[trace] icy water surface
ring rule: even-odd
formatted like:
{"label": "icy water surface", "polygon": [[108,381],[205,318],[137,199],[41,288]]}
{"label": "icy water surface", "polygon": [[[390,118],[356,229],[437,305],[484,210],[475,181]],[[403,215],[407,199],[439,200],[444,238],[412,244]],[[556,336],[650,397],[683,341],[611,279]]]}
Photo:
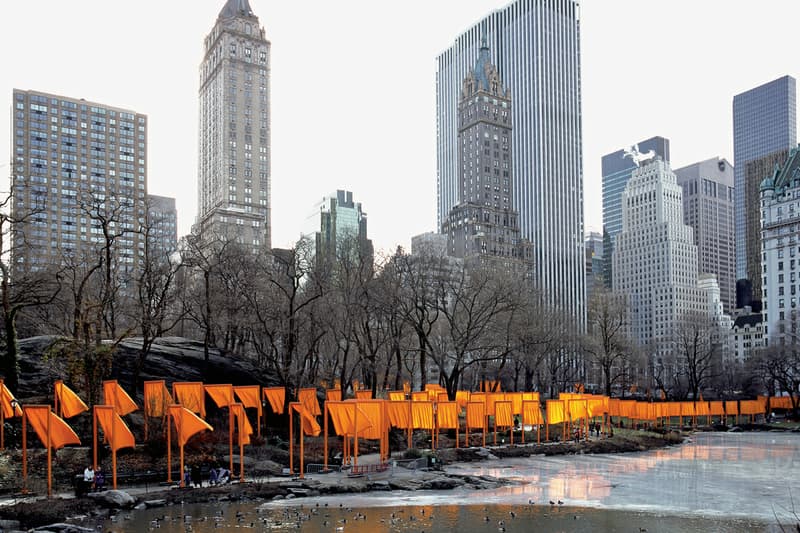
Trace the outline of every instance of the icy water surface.
{"label": "icy water surface", "polygon": [[[300,499],[264,504],[213,504],[185,506],[128,513],[104,525],[105,531],[126,532],[160,529],[169,532],[241,531],[245,527],[261,531],[282,530],[362,532],[395,531],[435,532],[558,531],[780,531],[778,524],[793,525],[793,498],[800,515],[800,435],[785,433],[704,433],[682,446],[633,454],[543,457],[462,465],[450,468],[449,472],[514,478],[523,484],[485,492],[464,490],[445,491],[387,492]],[[562,501],[563,506],[548,503]]]}

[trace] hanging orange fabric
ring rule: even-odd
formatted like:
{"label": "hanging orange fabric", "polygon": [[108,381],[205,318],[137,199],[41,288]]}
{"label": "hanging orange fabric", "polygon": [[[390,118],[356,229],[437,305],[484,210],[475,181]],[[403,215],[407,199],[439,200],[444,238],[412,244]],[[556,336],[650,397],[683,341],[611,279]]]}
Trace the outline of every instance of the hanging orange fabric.
{"label": "hanging orange fabric", "polygon": [[571,421],[575,421],[587,418],[588,414],[587,409],[587,400],[569,400],[567,403],[568,413]]}
{"label": "hanging orange fabric", "polygon": [[681,402],[669,402],[664,404],[664,412],[665,416],[672,417],[681,417]]}
{"label": "hanging orange fabric", "polygon": [[486,412],[487,416],[495,416],[495,406],[498,401],[505,401],[505,393],[494,393],[490,393],[486,395],[486,402],[487,408]]}
{"label": "hanging orange fabric", "polygon": [[459,408],[457,402],[439,402],[437,406],[436,416],[439,429],[458,429],[459,425],[458,416]]}
{"label": "hanging orange fabric", "polygon": [[495,427],[510,427],[514,425],[513,420],[513,405],[511,401],[497,401],[495,404]]}
{"label": "hanging orange fabric", "polygon": [[514,415],[521,415],[522,413],[523,394],[520,392],[515,393],[505,393],[505,401],[512,401],[512,411]]}
{"label": "hanging orange fabric", "polygon": [[255,408],[259,417],[262,415],[262,406],[260,396],[260,385],[245,385],[243,386],[234,386],[233,389],[236,396],[243,405],[247,408]]}
{"label": "hanging orange fabric", "polygon": [[680,416],[685,417],[695,417],[695,407],[693,402],[680,402],[681,409],[680,412]]}
{"label": "hanging orange fabric", "polygon": [[546,408],[547,424],[559,424],[567,421],[565,402],[564,400],[546,400]]}
{"label": "hanging orange fabric", "polygon": [[263,390],[264,395],[267,399],[274,414],[282,414],[285,407],[285,387],[265,387]]}
{"label": "hanging orange fabric", "polygon": [[342,393],[341,389],[326,389],[325,393],[326,395],[326,401],[342,401]]}
{"label": "hanging orange fabric", "polygon": [[409,408],[409,402],[404,400],[396,401],[388,401],[386,405],[387,411],[387,415],[389,419],[389,424],[393,427],[403,429],[408,429],[410,421]]}
{"label": "hanging orange fabric", "polygon": [[433,402],[412,402],[412,411],[413,429],[423,429],[430,430],[434,429]]}
{"label": "hanging orange fabric", "polygon": [[117,451],[123,448],[131,448],[135,447],[135,442],[133,434],[119,415],[115,411],[114,406],[96,406],[97,419],[112,450]]}
{"label": "hanging orange fabric", "polygon": [[468,428],[484,428],[485,426],[486,407],[484,402],[469,402],[467,405],[466,419]]}
{"label": "hanging orange fabric", "polygon": [[301,427],[304,435],[317,436],[321,433],[321,428],[315,418],[304,405],[298,403],[296,404],[291,404],[295,409],[296,412],[300,415],[301,423]]}
{"label": "hanging orange fabric", "polygon": [[709,414],[713,416],[721,416],[725,414],[724,407],[724,402],[720,401],[709,401]]}
{"label": "hanging orange fabric", "polygon": [[470,391],[462,391],[460,390],[456,392],[456,398],[455,400],[458,405],[460,410],[465,409],[467,404],[470,402]]}
{"label": "hanging orange fabric", "polygon": [[739,414],[738,401],[725,401],[725,411],[728,416],[738,416]]}
{"label": "hanging orange fabric", "polygon": [[695,402],[695,412],[697,416],[709,416],[709,407],[708,402],[700,401]]}
{"label": "hanging orange fabric", "polygon": [[80,399],[74,391],[73,391],[60,380],[55,381],[55,394],[57,397],[61,413],[64,418],[70,418],[88,410],[88,406]]}
{"label": "hanging orange fabric", "polygon": [[541,413],[541,407],[539,401],[523,400],[523,420],[526,425],[536,425],[543,424],[544,420]]}
{"label": "hanging orange fabric", "polygon": [[219,408],[229,407],[230,405],[234,403],[233,390],[233,386],[230,384],[213,384],[211,385],[204,385],[205,392],[207,393]]}
{"label": "hanging orange fabric", "polygon": [[409,394],[411,391],[411,387],[410,382],[406,381],[404,381],[403,386],[403,390],[405,394]]}
{"label": "hanging orange fabric", "polygon": [[608,398],[608,414],[613,417],[616,416],[621,416],[620,399],[614,398]]}
{"label": "hanging orange fabric", "polygon": [[740,400],[740,415],[754,415],[761,414],[765,413],[765,408],[763,404],[760,400]]}
{"label": "hanging orange fabric", "polygon": [[31,405],[23,407],[26,418],[45,447],[47,446],[48,438],[48,416],[50,425],[49,440],[51,448],[57,450],[67,445],[73,444],[80,445],[81,441],[77,435],[64,420],[51,411],[50,406],[42,405]]}
{"label": "hanging orange fabric", "polygon": [[309,414],[313,416],[317,416],[321,414],[321,411],[319,406],[319,402],[317,398],[317,392],[316,388],[303,388],[298,391],[298,401],[303,404]]}
{"label": "hanging orange fabric", "polygon": [[366,390],[360,390],[355,392],[355,395],[356,399],[361,400],[365,400],[372,399],[372,391],[373,390],[370,389]]}
{"label": "hanging orange fabric", "polygon": [[[359,427],[359,437],[367,439],[379,440],[383,438],[383,432],[385,425],[383,414],[383,400],[360,400],[356,402],[358,411]],[[369,422],[369,427],[363,430],[360,429],[361,421],[362,417],[366,417]]]}
{"label": "hanging orange fabric", "polygon": [[[15,398],[13,395],[4,383],[0,382],[0,409],[2,409],[3,417],[6,418],[10,418],[22,416],[22,411],[19,406],[18,402],[14,402]],[[12,402],[14,403],[12,408]]]}
{"label": "hanging orange fabric", "polygon": [[200,416],[204,418],[206,414],[205,411],[204,392],[203,383],[199,382],[174,382],[172,386],[176,402],[194,413],[200,414]]}
{"label": "hanging orange fabric", "polygon": [[539,402],[540,400],[540,393],[538,392],[524,392],[522,393],[523,397],[523,401],[535,401]]}
{"label": "hanging orange fabric", "polygon": [[144,381],[144,410],[145,416],[156,417],[162,417],[167,414],[167,410],[172,401],[169,393],[163,380],[158,380],[154,381]]}
{"label": "hanging orange fabric", "polygon": [[241,444],[247,445],[251,442],[250,438],[253,432],[252,427],[246,415],[245,406],[240,403],[231,403],[229,407],[237,422],[237,431]]}
{"label": "hanging orange fabric", "polygon": [[119,385],[116,380],[108,380],[103,382],[103,404],[113,406],[117,414],[124,416],[133,412],[139,409],[138,405],[132,399]]}
{"label": "hanging orange fabric", "polygon": [[601,397],[593,397],[587,400],[587,412],[588,416],[592,418],[596,417],[601,416],[607,411],[607,398]]}
{"label": "hanging orange fabric", "polygon": [[199,432],[204,430],[213,431],[213,428],[206,422],[189,409],[180,405],[170,405],[169,410],[176,427],[178,441],[181,446],[184,446],[192,436]]}
{"label": "hanging orange fabric", "polygon": [[783,409],[788,410],[792,409],[792,398],[788,396],[772,396],[769,400],[769,404],[772,409]]}
{"label": "hanging orange fabric", "polygon": [[637,414],[636,407],[637,402],[634,400],[620,400],[619,405],[620,411],[620,415],[627,418],[631,419],[635,419]]}
{"label": "hanging orange fabric", "polygon": [[404,401],[405,399],[405,392],[403,391],[389,391],[388,393],[388,397],[389,401]]}
{"label": "hanging orange fabric", "polygon": [[415,402],[422,402],[429,401],[429,395],[428,391],[416,391],[412,393],[412,401]]}
{"label": "hanging orange fabric", "polygon": [[332,401],[327,404],[329,413],[333,422],[335,433],[340,436],[354,436],[357,432],[361,437],[371,426],[371,421],[368,414],[361,410],[358,403],[350,401],[337,402]]}
{"label": "hanging orange fabric", "polygon": [[438,392],[437,394],[436,401],[437,403],[444,402],[448,402],[449,400],[449,396],[447,392]]}

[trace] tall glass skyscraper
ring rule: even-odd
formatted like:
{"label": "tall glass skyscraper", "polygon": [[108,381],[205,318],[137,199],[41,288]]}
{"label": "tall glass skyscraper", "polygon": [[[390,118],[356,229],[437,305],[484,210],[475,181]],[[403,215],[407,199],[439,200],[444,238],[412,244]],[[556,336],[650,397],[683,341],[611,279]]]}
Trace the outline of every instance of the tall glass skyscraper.
{"label": "tall glass skyscraper", "polygon": [[[603,281],[607,287],[611,288],[613,276],[612,259],[614,247],[614,239],[622,230],[622,196],[628,182],[637,166],[633,159],[625,156],[625,150],[621,149],[603,156],[601,162],[602,181],[603,235]],[[636,146],[641,153],[647,153],[651,150],[665,162],[670,164],[670,145],[668,139],[657,136],[640,142]]]}
{"label": "tall glass skyscraper", "polygon": [[500,76],[510,90],[514,103],[511,118],[515,128],[512,144],[513,190],[512,206],[519,214],[521,236],[532,242],[535,277],[546,298],[580,323],[585,325],[585,258],[583,232],[583,195],[579,5],[577,0],[517,0],[493,12],[457,37],[453,45],[437,57],[437,223],[440,232],[452,208],[459,200],[460,165],[458,159],[458,103],[463,81],[472,67],[485,37]]}
{"label": "tall glass skyscraper", "polygon": [[[747,174],[748,164],[776,152],[793,148],[797,144],[796,123],[796,80],[789,75],[734,96],[733,102],[735,217],[736,255],[736,278],[754,281],[760,278],[760,272],[748,271],[760,265],[760,231],[748,231],[749,226],[760,225],[760,203],[758,187],[764,176],[754,172],[748,179]],[[754,236],[759,242],[751,242]]]}

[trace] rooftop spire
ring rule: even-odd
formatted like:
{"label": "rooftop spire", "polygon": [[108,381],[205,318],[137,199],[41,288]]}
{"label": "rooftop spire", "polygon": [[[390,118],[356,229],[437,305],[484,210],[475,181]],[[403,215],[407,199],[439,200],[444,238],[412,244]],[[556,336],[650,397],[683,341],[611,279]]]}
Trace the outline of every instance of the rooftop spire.
{"label": "rooftop spire", "polygon": [[481,38],[480,52],[474,70],[474,76],[477,81],[479,88],[488,91],[490,86],[488,77],[490,72],[493,70],[489,48],[487,42],[485,33]]}
{"label": "rooftop spire", "polygon": [[249,4],[249,0],[227,0],[225,5],[219,14],[219,18],[233,18],[242,16],[247,17],[253,17],[254,15],[252,10]]}

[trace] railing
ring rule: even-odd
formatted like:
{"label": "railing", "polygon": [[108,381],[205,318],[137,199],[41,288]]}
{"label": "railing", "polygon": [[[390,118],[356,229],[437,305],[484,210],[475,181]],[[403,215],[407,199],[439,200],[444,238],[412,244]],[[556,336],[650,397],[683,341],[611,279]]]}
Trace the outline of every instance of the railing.
{"label": "railing", "polygon": [[425,468],[428,466],[427,458],[423,457],[419,457],[421,458],[402,460],[397,460],[393,462],[393,468],[401,468],[414,471]]}
{"label": "railing", "polygon": [[362,465],[352,466],[348,475],[351,477],[364,475],[373,473],[384,472],[389,469],[389,463],[382,463],[376,464]]}
{"label": "railing", "polygon": [[331,472],[341,472],[341,466],[337,465],[328,465],[327,471],[324,464],[318,463],[312,463],[306,465],[306,474],[330,473]]}

